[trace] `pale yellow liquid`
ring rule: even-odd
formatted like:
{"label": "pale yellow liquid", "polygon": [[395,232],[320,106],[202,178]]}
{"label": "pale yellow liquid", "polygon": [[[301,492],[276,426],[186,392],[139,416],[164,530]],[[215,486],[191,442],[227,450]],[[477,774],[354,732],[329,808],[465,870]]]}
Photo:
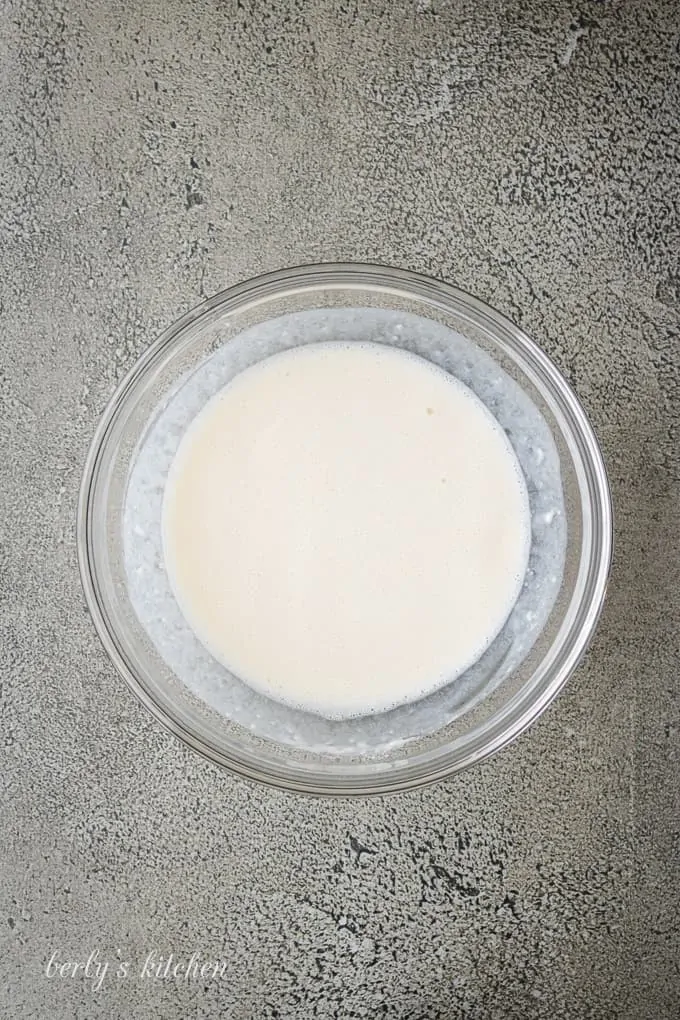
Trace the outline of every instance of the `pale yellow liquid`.
{"label": "pale yellow liquid", "polygon": [[530,541],[529,501],[520,467],[505,434],[471,391],[421,358],[378,344],[315,344],[273,356],[242,372],[195,419],[181,443],[168,479],[163,510],[163,544],[170,583],[186,620],[215,657],[246,682],[282,701],[333,717],[373,712],[416,699],[467,669],[500,631],[519,593],[526,568]]}

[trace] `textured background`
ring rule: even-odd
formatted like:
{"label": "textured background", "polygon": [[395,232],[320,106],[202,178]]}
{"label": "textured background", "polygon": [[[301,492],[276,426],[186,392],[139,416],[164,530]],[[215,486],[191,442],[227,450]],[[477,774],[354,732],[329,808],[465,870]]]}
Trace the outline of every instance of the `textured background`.
{"label": "textured background", "polygon": [[[0,21],[0,432],[1,766],[0,1014],[4,1018],[395,1018],[675,1020],[680,1012],[680,875],[679,486],[680,16],[676,1],[408,0],[193,0],[3,0]],[[378,801],[316,802],[251,787],[195,758],[149,718],[108,665],[85,610],[76,565],[74,509],[83,460],[98,417],[116,382],[156,334],[205,295],[265,270],[304,261],[371,259],[432,273],[478,293],[536,336],[578,390],[603,443],[617,511],[615,561],[606,611],[587,658],[563,694],[535,727],[496,759],[438,787]],[[225,976],[189,981],[141,977],[150,952],[226,960]],[[98,991],[90,979],[46,976],[47,960],[84,960],[95,950],[112,964]],[[115,977],[115,962],[130,962],[128,978]]]}

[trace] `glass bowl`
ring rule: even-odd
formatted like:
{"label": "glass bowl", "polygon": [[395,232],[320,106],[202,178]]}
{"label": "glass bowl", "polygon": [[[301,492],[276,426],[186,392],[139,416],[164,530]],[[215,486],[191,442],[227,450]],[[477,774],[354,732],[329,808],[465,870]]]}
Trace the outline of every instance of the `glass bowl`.
{"label": "glass bowl", "polygon": [[[78,509],[78,556],[86,600],[100,638],[120,674],[152,713],[189,746],[243,777],[292,790],[323,795],[372,794],[407,789],[444,778],[489,756],[521,733],[550,703],[576,666],[594,630],[604,598],[612,545],[612,512],[606,473],[596,438],[577,397],[552,362],[528,336],[484,303],[452,286],[406,271],[371,265],[341,264],[299,267],[269,274],[223,291],[183,317],[152,344],[123,381],[105,411],[87,456]],[[505,430],[521,464],[529,493],[532,518],[532,552],[522,591],[503,631],[465,674],[415,703],[357,719],[331,720],[284,705],[247,686],[214,660],[189,630],[170,592],[163,562],[160,523],[164,482],[178,443],[194,414],[236,373],[279,350],[328,339],[386,343],[418,353],[464,381],[481,398]]]}

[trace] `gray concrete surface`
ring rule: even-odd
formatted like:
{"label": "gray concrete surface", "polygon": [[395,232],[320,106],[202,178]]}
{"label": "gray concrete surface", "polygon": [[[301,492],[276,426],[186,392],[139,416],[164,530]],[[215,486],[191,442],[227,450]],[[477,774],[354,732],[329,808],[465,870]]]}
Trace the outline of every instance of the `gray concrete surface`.
{"label": "gray concrete surface", "polygon": [[[4,0],[0,22],[0,371],[1,769],[0,1014],[3,1018],[395,1018],[661,1020],[680,1016],[680,730],[678,560],[680,17],[675,0],[486,0],[277,0],[145,0]],[[575,385],[603,442],[617,510],[615,561],[606,611],[591,650],[562,697],[530,732],[494,760],[440,786],[375,802],[311,801],[251,787],[196,758],[151,720],[114,673],[96,639],[79,590],[73,510],[85,452],[100,413],[116,382],[156,334],[201,297],[261,271],[310,260],[378,260],[446,277],[490,301],[535,335]],[[107,973],[69,976],[53,969],[96,952]],[[180,963],[179,977],[149,977],[148,953]],[[195,951],[200,961],[224,961],[223,973],[183,977]]]}

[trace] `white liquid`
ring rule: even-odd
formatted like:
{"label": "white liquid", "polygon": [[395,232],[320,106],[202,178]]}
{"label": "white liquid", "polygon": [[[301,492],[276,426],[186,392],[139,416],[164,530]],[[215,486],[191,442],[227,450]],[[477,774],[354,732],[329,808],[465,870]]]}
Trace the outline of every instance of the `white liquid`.
{"label": "white liquid", "polygon": [[215,657],[246,682],[280,700],[333,718],[375,712],[421,697],[468,668],[500,631],[519,593],[526,568],[530,542],[529,501],[520,468],[508,440],[487,409],[465,386],[419,357],[383,345],[323,343],[285,351],[245,370],[204,407],[182,439],[168,478],[163,507],[163,547],[171,587],[189,625]]}

